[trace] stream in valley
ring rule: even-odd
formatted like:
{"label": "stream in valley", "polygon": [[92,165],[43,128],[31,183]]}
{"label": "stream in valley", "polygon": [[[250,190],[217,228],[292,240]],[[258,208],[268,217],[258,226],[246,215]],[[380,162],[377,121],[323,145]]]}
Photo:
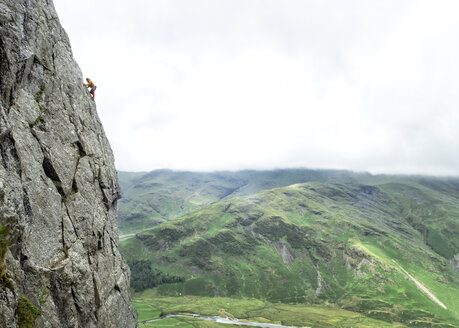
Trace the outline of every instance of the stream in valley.
{"label": "stream in valley", "polygon": [[[295,326],[288,326],[277,324],[242,321],[238,319],[231,319],[226,317],[212,316],[206,317],[208,316],[202,316],[195,314],[193,315],[168,315],[159,319],[145,321],[145,323],[152,322],[160,320],[167,318],[179,318],[177,317],[193,318],[220,323],[227,324],[238,325],[269,328],[300,328]],[[305,326],[301,328],[311,328]]]}

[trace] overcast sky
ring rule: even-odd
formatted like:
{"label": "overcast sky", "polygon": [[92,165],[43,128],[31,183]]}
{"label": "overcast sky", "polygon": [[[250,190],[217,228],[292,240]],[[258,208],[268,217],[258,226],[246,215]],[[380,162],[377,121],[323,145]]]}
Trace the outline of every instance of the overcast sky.
{"label": "overcast sky", "polygon": [[85,76],[91,77],[98,87],[96,94],[98,110],[114,152],[118,170],[147,171],[159,168],[196,170],[255,169],[295,167],[348,169],[378,173],[411,173],[459,175],[459,1],[383,0],[300,0],[53,0],[62,24],[70,37],[75,57]]}

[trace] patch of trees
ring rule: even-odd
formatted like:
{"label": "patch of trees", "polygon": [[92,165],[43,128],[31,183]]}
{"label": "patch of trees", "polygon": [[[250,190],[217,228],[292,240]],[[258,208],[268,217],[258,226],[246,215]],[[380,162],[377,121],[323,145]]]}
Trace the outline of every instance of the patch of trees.
{"label": "patch of trees", "polygon": [[141,291],[158,286],[162,284],[183,282],[186,280],[182,277],[167,274],[156,269],[152,268],[151,262],[147,260],[137,260],[128,262],[128,264],[131,270],[131,287],[137,291]]}

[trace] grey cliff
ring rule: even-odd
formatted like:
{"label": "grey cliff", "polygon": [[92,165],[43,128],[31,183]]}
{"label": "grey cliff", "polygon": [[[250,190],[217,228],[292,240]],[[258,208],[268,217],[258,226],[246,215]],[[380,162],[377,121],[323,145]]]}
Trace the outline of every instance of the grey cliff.
{"label": "grey cliff", "polygon": [[120,194],[112,151],[97,114],[95,103],[83,85],[83,76],[72,55],[68,37],[60,24],[52,0],[0,0],[0,224],[8,228],[8,248],[3,262],[10,285],[0,283],[0,327],[18,327],[18,304],[22,294],[40,310],[41,314],[36,317],[34,327],[136,327],[136,314],[130,304],[129,269],[118,251],[117,216],[116,204]]}

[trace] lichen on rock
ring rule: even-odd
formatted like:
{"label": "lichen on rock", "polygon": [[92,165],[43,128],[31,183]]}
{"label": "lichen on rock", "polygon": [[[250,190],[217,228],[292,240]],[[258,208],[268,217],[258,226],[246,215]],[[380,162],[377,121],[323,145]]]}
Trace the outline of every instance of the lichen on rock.
{"label": "lichen on rock", "polygon": [[[34,327],[136,327],[136,314],[130,304],[129,280],[130,272],[118,250],[117,211],[116,204],[120,194],[112,151],[97,114],[96,105],[83,85],[82,74],[72,55],[69,40],[59,21],[51,0],[3,0],[0,4],[0,225],[8,227],[8,245],[4,261],[7,277],[12,282],[13,290],[0,285],[0,327],[18,327],[17,308],[23,294],[39,311]],[[44,297],[42,291],[47,291],[48,296]]]}

